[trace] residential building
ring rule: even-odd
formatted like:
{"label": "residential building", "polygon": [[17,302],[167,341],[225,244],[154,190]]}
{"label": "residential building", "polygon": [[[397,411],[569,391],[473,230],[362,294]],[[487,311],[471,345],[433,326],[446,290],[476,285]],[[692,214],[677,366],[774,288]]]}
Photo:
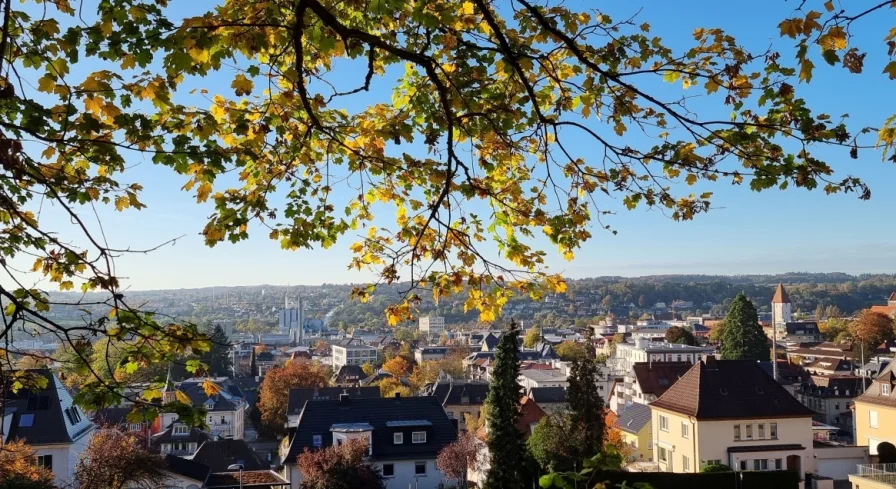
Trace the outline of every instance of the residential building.
{"label": "residential building", "polygon": [[855,467],[853,473],[847,475],[853,489],[893,489],[896,485],[896,466],[893,464],[860,464]]}
{"label": "residential building", "polygon": [[778,325],[783,325],[792,321],[792,304],[786,291],[782,283],[779,283],[772,299],[772,323]]}
{"label": "residential building", "polygon": [[425,317],[420,317],[418,324],[420,332],[425,334],[432,338],[438,338],[445,330],[445,324],[444,317],[430,316]]}
{"label": "residential building", "polygon": [[659,361],[657,362],[636,362],[625,376],[623,382],[616,385],[617,395],[613,397],[610,409],[619,414],[626,407],[632,404],[647,404],[657,399],[694,365],[687,362],[671,362]]}
{"label": "residential building", "polygon": [[568,405],[567,398],[567,391],[566,387],[557,386],[553,387],[536,387],[530,388],[527,392],[527,396],[539,406],[543,410],[548,413],[556,413],[566,409]]}
{"label": "residential building", "polygon": [[376,364],[377,360],[378,352],[376,348],[351,342],[352,343],[336,343],[331,345],[332,367],[337,370],[341,367],[347,365],[356,365],[360,366],[366,363],[372,365]]}
{"label": "residential building", "polygon": [[761,369],[756,362],[708,359],[696,364],[657,400],[651,403],[654,444],[654,458],[662,471],[698,473],[703,466],[719,463],[728,465],[736,470],[792,470],[801,475],[814,470],[812,420],[813,412],[804,406]]}
{"label": "residential building", "polygon": [[827,358],[818,358],[820,359],[802,364],[803,368],[813,377],[820,376],[852,376],[854,369],[852,362],[848,360]]}
{"label": "residential building", "polygon": [[788,348],[786,352],[789,361],[794,362],[798,359],[802,363],[812,362],[822,358],[852,360],[853,356],[850,344],[839,344],[827,342],[811,346],[802,344],[795,348]]}
{"label": "residential building", "polygon": [[436,466],[436,459],[440,450],[456,439],[456,430],[437,397],[431,396],[403,398],[368,398],[352,399],[345,395],[339,400],[320,401],[307,403],[295,433],[280,446],[284,465],[284,477],[290,481],[293,489],[299,488],[301,478],[295,460],[305,449],[322,449],[353,439],[366,439],[369,449],[369,459],[384,475],[386,489],[404,489],[410,486],[419,489],[435,489],[446,481]]}
{"label": "residential building", "polygon": [[192,457],[193,461],[204,464],[209,467],[212,472],[226,472],[229,466],[236,464],[242,465],[244,471],[271,470],[271,463],[262,459],[244,440],[211,440],[203,443]]}
{"label": "residential building", "polygon": [[[0,445],[12,440],[20,439],[26,441],[34,452],[36,465],[49,469],[53,473],[55,485],[59,487],[67,487],[72,479],[76,465],[95,431],[95,424],[74,403],[72,397],[57,376],[51,370],[29,370],[33,375],[46,377],[47,381],[46,387],[42,389],[23,389],[13,392],[10,384],[0,384],[0,403],[3,407],[0,420]],[[11,379],[8,374],[4,379]]]}
{"label": "residential building", "polygon": [[[151,423],[148,421],[130,421],[128,418],[132,411],[132,407],[115,407],[111,408],[98,409],[93,416],[93,421],[95,425],[106,427],[115,427],[121,430],[139,434],[147,437],[151,435]],[[139,417],[142,411],[137,411]]]}
{"label": "residential building", "polygon": [[[268,489],[288,489],[291,485],[278,474],[269,469],[250,470],[244,463],[244,469],[240,471],[214,471],[205,463],[199,461],[168,455],[165,459],[165,472],[167,476],[164,485],[165,489],[239,489],[243,488]],[[245,462],[241,459],[236,462]]]}
{"label": "residential building", "polygon": [[[788,344],[811,343],[821,343],[825,341],[825,335],[819,330],[817,322],[810,322],[796,322],[776,323],[774,328],[778,341]],[[770,324],[769,326],[764,328],[766,334],[770,339],[772,336],[772,328]]]}
{"label": "residential building", "polygon": [[868,445],[870,455],[877,455],[877,445],[884,441],[893,442],[896,438],[896,392],[896,372],[894,372],[894,362],[891,362],[873,381],[864,393],[854,399],[856,438],[855,441],[857,445]]}
{"label": "residential building", "polygon": [[857,366],[855,371],[856,375],[872,379],[878,376],[890,362],[892,358],[886,357],[877,357],[868,362],[863,366]]}
{"label": "residential building", "polygon": [[852,409],[853,399],[862,393],[863,387],[863,380],[870,384],[870,380],[855,376],[833,376],[829,377],[814,377],[814,383],[807,383],[801,384],[794,394],[801,403],[815,412],[813,419],[819,422],[836,427],[842,432],[837,435],[838,439],[851,439],[853,431]]}
{"label": "residential building", "polygon": [[[787,360],[779,359],[777,362],[777,367],[778,383],[784,387],[793,396],[802,383],[812,383],[811,376],[802,366],[791,363]],[[764,372],[770,376],[774,375],[772,362],[759,362],[759,366]]]}
{"label": "residential building", "polygon": [[871,307],[872,312],[879,312],[887,315],[892,318],[896,318],[896,292],[893,292],[888,299],[887,305],[876,305]]}
{"label": "residential building", "polygon": [[645,404],[633,404],[626,407],[619,415],[616,420],[615,426],[622,433],[623,439],[632,449],[632,453],[627,462],[653,462],[653,439],[651,417],[651,408]]}
{"label": "residential building", "polygon": [[457,420],[459,430],[467,430],[466,421],[467,416],[477,421],[482,414],[482,408],[487,397],[489,388],[489,384],[485,382],[471,381],[458,381],[449,379],[447,380],[440,380],[432,384],[425,389],[424,394],[436,397],[441,403],[450,419]]}
{"label": "residential building", "polygon": [[710,356],[714,353],[714,347],[708,346],[693,346],[663,342],[652,342],[643,337],[636,339],[633,343],[627,342],[617,344],[615,355],[606,362],[616,374],[624,375],[629,372],[633,365],[638,362],[651,362],[664,361],[687,362],[693,364]]}
{"label": "residential building", "polygon": [[564,372],[559,369],[528,369],[520,372],[519,383],[526,392],[533,388],[542,387],[564,387],[568,386],[568,377]]}
{"label": "residential building", "polygon": [[211,435],[196,427],[191,427],[183,423],[173,421],[166,429],[151,436],[150,441],[150,448],[164,456],[171,455],[182,457],[191,457],[198,449],[202,444],[212,439]]}
{"label": "residential building", "polygon": [[333,383],[337,386],[342,387],[359,386],[361,382],[366,376],[364,373],[361,365],[344,365],[338,369],[333,378]]}
{"label": "residential building", "polygon": [[419,363],[432,360],[436,361],[444,359],[450,351],[450,347],[438,346],[425,346],[417,348],[414,352],[415,360]]}
{"label": "residential building", "polygon": [[294,388],[289,390],[287,410],[287,427],[292,428],[296,427],[303,410],[307,402],[330,400],[338,400],[341,395],[347,395],[351,398],[377,398],[381,396],[379,386],[372,387],[352,387],[348,388],[336,387]]}
{"label": "residential building", "polygon": [[[243,439],[245,432],[245,418],[250,407],[239,388],[227,378],[204,378],[190,379],[182,382],[176,386],[171,382],[170,377],[162,393],[164,403],[175,401],[176,396],[175,391],[179,391],[190,399],[193,405],[203,407],[206,411],[206,422],[209,434],[217,437],[237,439]],[[179,416],[175,413],[161,413],[154,423],[152,432],[157,434],[169,428]],[[205,382],[211,382],[216,388],[217,392],[210,395],[205,391]]]}

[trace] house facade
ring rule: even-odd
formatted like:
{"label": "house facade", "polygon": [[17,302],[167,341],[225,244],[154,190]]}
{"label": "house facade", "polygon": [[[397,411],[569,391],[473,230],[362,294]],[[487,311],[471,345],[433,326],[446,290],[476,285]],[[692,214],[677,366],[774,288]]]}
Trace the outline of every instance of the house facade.
{"label": "house facade", "polygon": [[370,398],[352,399],[345,395],[340,400],[307,402],[294,434],[281,445],[281,457],[284,461],[283,476],[290,481],[293,489],[300,488],[301,477],[295,460],[306,448],[312,450],[326,448],[353,439],[363,439],[368,443],[370,460],[383,474],[387,489],[404,489],[410,487],[421,489],[434,489],[447,482],[436,466],[436,459],[440,450],[457,438],[455,428],[438,399],[433,396],[402,398]]}
{"label": "house facade", "polygon": [[335,344],[331,346],[332,364],[334,370],[338,370],[341,366],[354,365],[360,366],[366,363],[373,365],[377,363],[378,352],[376,348],[364,345],[349,343],[351,344]]}
{"label": "house facade", "polygon": [[615,355],[607,360],[607,365],[611,367],[614,373],[624,375],[629,372],[634,364],[640,362],[685,362],[693,364],[710,356],[714,353],[714,347],[708,346],[692,346],[681,344],[674,344],[663,342],[653,342],[644,337],[636,339],[633,343],[626,342],[617,344]]}
{"label": "house facade", "polygon": [[651,408],[645,404],[633,404],[626,407],[616,420],[615,426],[622,434],[623,439],[630,448],[632,452],[627,462],[653,462],[653,438]]}
{"label": "house facade", "polygon": [[489,384],[485,382],[448,380],[440,380],[425,389],[425,394],[434,396],[439,400],[450,418],[457,421],[459,430],[467,430],[466,422],[467,416],[477,421],[482,414],[482,409],[489,390]]}
{"label": "house facade", "polygon": [[801,475],[814,469],[812,418],[813,412],[801,404],[752,361],[719,361],[711,358],[697,364],[655,402],[651,403],[654,444],[654,459],[662,471],[696,473],[706,465],[725,464],[736,470],[791,470]]}
{"label": "house facade", "polygon": [[[163,402],[174,402],[177,390],[187,396],[195,406],[201,406],[207,411],[206,418],[207,431],[210,435],[227,439],[243,439],[245,432],[245,419],[249,406],[237,387],[230,383],[229,379],[192,379],[181,383],[175,387],[173,383],[168,382],[162,393]],[[161,413],[153,425],[153,433],[157,434],[169,429],[179,416],[174,413]],[[218,392],[208,396],[202,384],[209,381],[218,388]]]}
{"label": "house facade", "polygon": [[877,445],[884,441],[893,442],[896,438],[896,395],[893,391],[896,386],[896,373],[893,368],[895,363],[891,362],[873,381],[866,391],[861,395],[854,399],[854,420],[856,435],[855,441],[857,445],[868,445],[870,455],[877,455]]}
{"label": "house facade", "polygon": [[40,390],[20,390],[14,394],[9,385],[0,385],[0,400],[4,405],[2,424],[2,443],[12,440],[20,439],[29,444],[34,453],[36,464],[52,471],[56,487],[65,487],[71,483],[75,468],[83,451],[87,446],[95,431],[95,424],[74,403],[72,397],[58,377],[48,370],[30,370],[35,375],[44,376],[47,380],[47,386]]}

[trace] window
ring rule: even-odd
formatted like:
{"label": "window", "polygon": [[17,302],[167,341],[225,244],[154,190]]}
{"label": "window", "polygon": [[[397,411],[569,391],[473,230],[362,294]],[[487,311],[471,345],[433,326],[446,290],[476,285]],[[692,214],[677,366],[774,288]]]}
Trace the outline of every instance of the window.
{"label": "window", "polygon": [[173,429],[173,434],[176,435],[186,435],[190,432],[189,431],[188,427],[184,425],[175,425]]}
{"label": "window", "polygon": [[890,390],[890,385],[886,383],[882,383],[881,386],[881,394],[884,395],[889,396]]}
{"label": "window", "polygon": [[776,460],[775,458],[775,470],[782,470],[782,460],[781,458],[777,458]]}
{"label": "window", "polygon": [[52,471],[52,455],[38,455],[37,458],[37,466]]}
{"label": "window", "polygon": [[648,440],[648,449],[652,450],[653,448],[653,440],[651,439],[652,440]]}
{"label": "window", "polygon": [[668,422],[668,418],[666,416],[660,415],[659,416],[659,424],[660,430],[668,432],[669,430]]}
{"label": "window", "polygon": [[662,447],[658,447],[658,460],[664,463],[668,461],[668,452],[666,448]]}
{"label": "window", "polygon": [[417,461],[419,462],[415,462],[415,475],[425,475],[426,473],[426,462],[424,461]]}
{"label": "window", "polygon": [[719,459],[711,459],[713,460],[708,460],[706,463],[706,465],[719,465],[721,464],[721,460]]}
{"label": "window", "polygon": [[752,424],[746,424],[745,427],[746,431],[745,432],[745,439],[748,440],[752,440],[753,438],[753,428]]}
{"label": "window", "polygon": [[772,439],[776,439],[778,438],[777,429],[777,423],[770,423],[770,438]]}
{"label": "window", "polygon": [[741,461],[740,462],[740,470],[747,470],[747,461],[743,460]]}
{"label": "window", "polygon": [[418,444],[419,443],[425,443],[426,441],[426,433],[425,431],[421,431],[419,432],[412,432],[412,443]]}
{"label": "window", "polygon": [[19,427],[29,427],[33,426],[35,414],[22,414],[19,421]]}
{"label": "window", "polygon": [[766,459],[763,459],[759,460],[759,466],[760,466],[759,470],[768,470],[768,460]]}
{"label": "window", "polygon": [[869,427],[872,428],[877,428],[878,426],[878,412],[873,410],[869,411]]}
{"label": "window", "polygon": [[761,470],[760,467],[760,460],[756,459],[754,460],[753,461],[753,470],[757,471]]}
{"label": "window", "polygon": [[740,424],[735,424],[734,427],[734,439],[735,441],[739,441],[741,439],[741,435]]}
{"label": "window", "polygon": [[221,419],[220,424],[226,424],[226,420],[225,416],[221,416]]}
{"label": "window", "polygon": [[383,464],[382,469],[382,475],[385,477],[394,477],[394,464],[388,463],[390,464]]}
{"label": "window", "polygon": [[686,422],[682,422],[681,425],[681,436],[686,439],[689,438],[689,426]]}
{"label": "window", "polygon": [[394,444],[398,445],[399,444],[403,444],[403,433],[394,433],[393,436],[393,440]]}
{"label": "window", "polygon": [[134,432],[138,432],[142,430],[142,425],[140,424],[130,423],[129,426],[129,431]]}
{"label": "window", "polygon": [[758,432],[758,439],[764,439],[765,437],[765,425],[764,423],[760,423],[757,428]]}
{"label": "window", "polygon": [[685,472],[690,470],[690,462],[688,457],[683,455],[682,458],[682,468]]}

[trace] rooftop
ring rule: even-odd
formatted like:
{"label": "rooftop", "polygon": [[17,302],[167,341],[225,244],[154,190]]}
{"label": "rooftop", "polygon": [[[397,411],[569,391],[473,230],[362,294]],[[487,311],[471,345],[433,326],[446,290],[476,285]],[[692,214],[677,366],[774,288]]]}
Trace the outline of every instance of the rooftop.
{"label": "rooftop", "polygon": [[615,427],[623,431],[635,434],[638,434],[642,428],[651,422],[651,408],[647,405],[634,403],[625,407],[620,413],[616,421]]}
{"label": "rooftop", "polygon": [[338,400],[341,395],[347,395],[351,398],[363,398],[380,397],[380,391],[379,387],[321,387],[317,388],[294,388],[289,390],[287,414],[297,414],[301,412],[306,402],[310,401],[333,400]]}
{"label": "rooftop", "polygon": [[782,283],[779,283],[777,287],[774,295],[772,299],[772,304],[781,303],[791,303],[790,299]]}
{"label": "rooftop", "polygon": [[632,368],[632,373],[641,390],[645,394],[650,394],[659,397],[683,375],[694,366],[688,362],[636,362]]}

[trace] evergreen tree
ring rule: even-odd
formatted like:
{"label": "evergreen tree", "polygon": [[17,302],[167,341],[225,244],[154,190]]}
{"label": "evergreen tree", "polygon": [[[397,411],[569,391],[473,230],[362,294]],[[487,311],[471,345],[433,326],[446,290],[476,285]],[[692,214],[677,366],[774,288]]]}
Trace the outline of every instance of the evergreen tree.
{"label": "evergreen tree", "polygon": [[259,373],[256,361],[256,354],[254,348],[251,353],[250,368],[250,375],[253,376],[257,376],[260,374]]}
{"label": "evergreen tree", "polygon": [[504,334],[496,348],[494,367],[486,403],[489,407],[487,414],[488,428],[487,446],[491,455],[490,469],[484,485],[484,489],[515,489],[527,486],[528,480],[521,470],[525,466],[528,455],[522,433],[515,427],[520,415],[520,403],[523,393],[518,381],[520,370],[519,356],[520,348],[518,339],[519,331],[515,321],[511,321],[509,330]]}
{"label": "evergreen tree", "polygon": [[726,360],[747,360],[770,361],[770,350],[767,337],[759,324],[757,312],[753,304],[745,297],[743,293],[739,293],[733,301],[725,318],[724,330],[721,342],[721,359]]}
{"label": "evergreen tree", "polygon": [[579,361],[574,361],[571,367],[567,397],[572,426],[581,437],[577,444],[578,460],[589,458],[601,453],[604,444],[605,422],[605,407],[604,402],[598,391],[599,372],[597,363],[590,358]]}
{"label": "evergreen tree", "polygon": [[209,350],[203,354],[201,361],[209,366],[209,371],[212,376],[221,377],[231,376],[232,361],[230,351],[230,342],[221,326],[217,324],[209,339],[211,345]]}

